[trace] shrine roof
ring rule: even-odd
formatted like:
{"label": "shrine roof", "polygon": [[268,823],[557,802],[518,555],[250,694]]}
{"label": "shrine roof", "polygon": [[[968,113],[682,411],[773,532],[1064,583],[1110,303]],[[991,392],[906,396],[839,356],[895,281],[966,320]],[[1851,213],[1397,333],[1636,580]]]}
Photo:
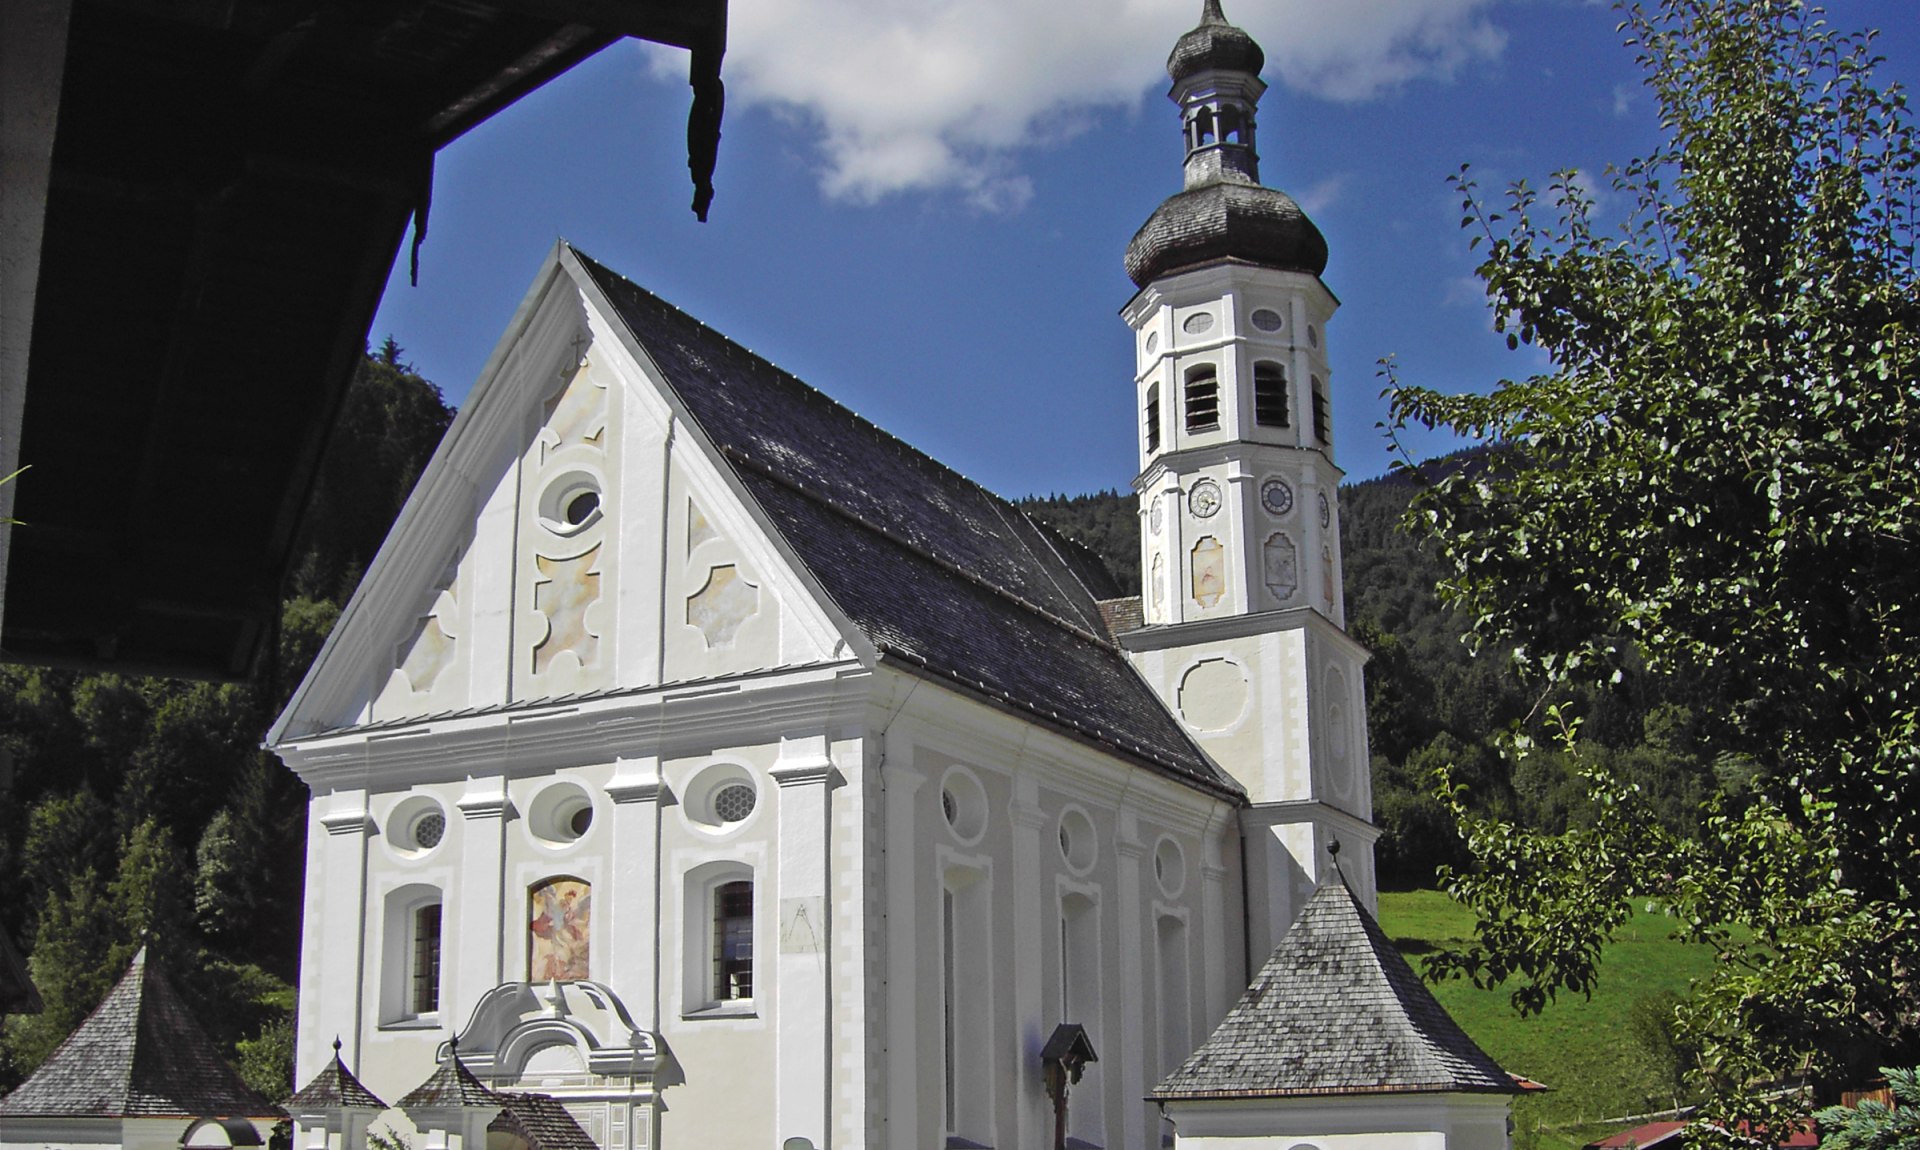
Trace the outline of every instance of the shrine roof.
{"label": "shrine roof", "polygon": [[1155,1101],[1200,1100],[1375,1093],[1517,1093],[1521,1088],[1455,1023],[1347,886],[1336,865],[1309,901],[1247,990],[1203,1045],[1148,1095]]}

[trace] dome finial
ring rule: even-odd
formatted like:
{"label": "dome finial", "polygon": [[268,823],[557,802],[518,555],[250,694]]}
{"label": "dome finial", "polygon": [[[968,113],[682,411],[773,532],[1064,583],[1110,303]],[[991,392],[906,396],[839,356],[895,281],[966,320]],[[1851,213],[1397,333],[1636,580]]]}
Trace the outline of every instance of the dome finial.
{"label": "dome finial", "polygon": [[1201,24],[1224,24],[1228,23],[1225,17],[1219,0],[1204,0]]}

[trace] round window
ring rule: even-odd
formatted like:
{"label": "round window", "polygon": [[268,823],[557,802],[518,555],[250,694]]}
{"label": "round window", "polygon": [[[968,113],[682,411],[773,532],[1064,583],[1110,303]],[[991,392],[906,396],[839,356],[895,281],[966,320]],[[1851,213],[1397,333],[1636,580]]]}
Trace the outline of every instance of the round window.
{"label": "round window", "polygon": [[1153,862],[1155,877],[1164,894],[1170,898],[1179,896],[1184,886],[1185,876],[1184,854],[1178,844],[1171,837],[1163,837],[1156,846]]}
{"label": "round window", "polygon": [[987,826],[987,805],[985,793],[978,779],[967,769],[956,766],[948,769],[941,782],[941,805],[943,815],[954,836],[963,843],[970,845],[979,841]]}
{"label": "round window", "polygon": [[1251,321],[1254,327],[1263,332],[1275,332],[1281,330],[1284,322],[1280,313],[1272,309],[1262,308],[1254,311],[1251,315]]}
{"label": "round window", "polygon": [[575,495],[568,501],[564,510],[564,520],[571,526],[578,527],[583,525],[599,510],[600,498],[598,491],[586,490]]}
{"label": "round window", "polygon": [[1062,813],[1059,824],[1059,838],[1062,857],[1069,869],[1078,874],[1084,874],[1092,868],[1096,857],[1096,849],[1094,829],[1090,820],[1084,812],[1076,808],[1070,808]]}
{"label": "round window", "polygon": [[528,829],[537,839],[550,846],[566,846],[583,837],[593,825],[593,800],[582,787],[570,781],[559,781],[540,790],[529,805],[527,823]]}
{"label": "round window", "polygon": [[384,836],[390,849],[404,858],[419,858],[434,850],[445,838],[447,824],[444,807],[435,799],[425,794],[413,794],[400,800],[383,821]]}
{"label": "round window", "polygon": [[543,526],[556,534],[571,535],[584,529],[598,520],[603,512],[601,484],[595,476],[583,470],[572,470],[558,476],[548,483],[541,495],[538,506],[538,514]]}
{"label": "round window", "polygon": [[753,812],[756,802],[756,795],[753,788],[743,783],[730,783],[718,789],[713,798],[713,811],[718,821],[724,824],[738,823],[744,820]]}
{"label": "round window", "polygon": [[420,816],[413,821],[410,830],[410,837],[414,846],[423,850],[429,850],[438,845],[443,837],[445,829],[445,816],[436,809]]}
{"label": "round window", "polygon": [[1182,324],[1182,330],[1191,335],[1201,335],[1210,331],[1214,325],[1214,316],[1208,312],[1196,312],[1186,317]]}

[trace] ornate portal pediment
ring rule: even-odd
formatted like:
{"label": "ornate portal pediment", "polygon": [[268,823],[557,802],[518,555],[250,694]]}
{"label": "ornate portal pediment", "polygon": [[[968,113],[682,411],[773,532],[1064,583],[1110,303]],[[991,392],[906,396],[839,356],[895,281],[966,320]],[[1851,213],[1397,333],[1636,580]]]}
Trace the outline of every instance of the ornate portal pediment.
{"label": "ornate portal pediment", "polygon": [[[497,986],[482,998],[465,1028],[456,1036],[460,1058],[475,1074],[499,1083],[520,1080],[535,1056],[551,1066],[556,1047],[570,1049],[578,1058],[581,1072],[598,1076],[652,1077],[659,1049],[654,1036],[637,1028],[619,998],[604,984],[582,980],[544,983],[512,982]],[[451,1050],[443,1043],[438,1056],[444,1060]]]}

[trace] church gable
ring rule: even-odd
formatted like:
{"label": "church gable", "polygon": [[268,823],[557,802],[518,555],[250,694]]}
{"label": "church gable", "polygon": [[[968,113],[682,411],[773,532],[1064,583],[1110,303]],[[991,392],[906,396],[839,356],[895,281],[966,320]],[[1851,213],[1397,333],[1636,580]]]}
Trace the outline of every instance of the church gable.
{"label": "church gable", "polygon": [[561,248],[548,263],[273,738],[328,730],[823,661],[843,649],[842,636],[726,477],[716,451],[676,408],[656,370],[617,320],[609,322],[581,292]]}

